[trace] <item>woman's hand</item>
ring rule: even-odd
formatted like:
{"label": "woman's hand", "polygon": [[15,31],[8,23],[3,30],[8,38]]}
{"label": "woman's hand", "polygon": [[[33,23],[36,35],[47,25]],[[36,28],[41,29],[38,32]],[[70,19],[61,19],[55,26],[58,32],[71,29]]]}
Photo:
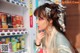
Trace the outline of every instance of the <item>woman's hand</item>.
{"label": "woman's hand", "polygon": [[44,32],[42,31],[38,33],[36,39],[36,44],[39,45],[41,44],[41,41],[44,36]]}

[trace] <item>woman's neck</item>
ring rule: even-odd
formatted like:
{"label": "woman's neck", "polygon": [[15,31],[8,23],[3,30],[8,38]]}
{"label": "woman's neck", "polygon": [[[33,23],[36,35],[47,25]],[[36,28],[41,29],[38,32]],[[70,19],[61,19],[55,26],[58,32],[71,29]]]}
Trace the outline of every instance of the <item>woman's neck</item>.
{"label": "woman's neck", "polygon": [[54,28],[56,27],[50,26],[45,29],[47,30],[45,30],[47,35],[50,36],[53,29]]}

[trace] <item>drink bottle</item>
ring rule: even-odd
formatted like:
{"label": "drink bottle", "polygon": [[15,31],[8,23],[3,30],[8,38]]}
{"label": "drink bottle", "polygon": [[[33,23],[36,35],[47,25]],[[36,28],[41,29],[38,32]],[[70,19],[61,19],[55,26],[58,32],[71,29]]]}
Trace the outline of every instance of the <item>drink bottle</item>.
{"label": "drink bottle", "polygon": [[13,28],[12,21],[12,16],[9,14],[7,14],[7,22],[8,28]]}

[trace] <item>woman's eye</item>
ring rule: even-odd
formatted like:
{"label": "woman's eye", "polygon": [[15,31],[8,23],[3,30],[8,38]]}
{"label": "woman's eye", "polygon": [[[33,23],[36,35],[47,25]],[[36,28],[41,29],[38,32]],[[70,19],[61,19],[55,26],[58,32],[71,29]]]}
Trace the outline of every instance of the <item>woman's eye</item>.
{"label": "woman's eye", "polygon": [[44,20],[44,18],[39,18],[39,20]]}

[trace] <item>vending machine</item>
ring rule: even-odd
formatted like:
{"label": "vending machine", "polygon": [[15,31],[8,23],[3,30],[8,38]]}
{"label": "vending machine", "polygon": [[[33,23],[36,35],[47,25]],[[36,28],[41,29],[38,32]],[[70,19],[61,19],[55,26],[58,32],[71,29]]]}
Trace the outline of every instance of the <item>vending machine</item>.
{"label": "vending machine", "polygon": [[34,46],[34,42],[36,35],[36,19],[33,14],[33,13],[35,9],[38,5],[38,0],[0,0],[0,53],[34,53],[34,48],[33,44]]}
{"label": "vending machine", "polygon": [[28,44],[29,40],[27,40],[27,37],[29,36],[29,32],[28,34],[29,30],[28,32],[29,28],[28,30],[29,26],[29,22],[28,18],[29,18],[27,14],[28,14],[27,0],[0,0],[0,53],[27,53],[28,51],[27,42]]}

